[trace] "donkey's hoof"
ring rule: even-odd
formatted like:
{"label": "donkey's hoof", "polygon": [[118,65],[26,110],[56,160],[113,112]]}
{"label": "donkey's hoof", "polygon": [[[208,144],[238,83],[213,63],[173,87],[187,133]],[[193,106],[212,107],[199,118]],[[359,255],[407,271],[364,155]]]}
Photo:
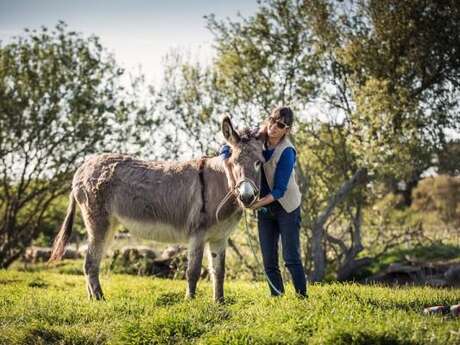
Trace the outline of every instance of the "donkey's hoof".
{"label": "donkey's hoof", "polygon": [[90,300],[93,300],[104,301],[106,300],[102,292],[100,291],[98,292],[90,292],[88,295]]}
{"label": "donkey's hoof", "polygon": [[219,296],[221,297],[214,297],[214,302],[220,304],[224,304],[225,302],[225,300],[223,296]]}
{"label": "donkey's hoof", "polygon": [[100,301],[104,301],[106,300],[103,294],[101,293],[96,293],[95,298],[96,300]]}
{"label": "donkey's hoof", "polygon": [[186,300],[191,300],[195,299],[196,295],[194,294],[187,293],[185,297]]}

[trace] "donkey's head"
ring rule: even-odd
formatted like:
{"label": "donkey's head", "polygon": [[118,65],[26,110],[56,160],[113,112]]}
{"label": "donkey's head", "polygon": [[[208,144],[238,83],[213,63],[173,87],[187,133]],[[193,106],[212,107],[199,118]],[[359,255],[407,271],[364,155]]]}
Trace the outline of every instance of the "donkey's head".
{"label": "donkey's head", "polygon": [[226,164],[226,173],[229,180],[229,185],[235,189],[240,203],[243,207],[248,207],[257,200],[260,190],[260,180],[262,164],[264,160],[262,153],[264,139],[262,134],[256,133],[246,130],[239,132],[235,130],[229,117],[225,117],[222,121],[222,131],[227,143],[232,147],[232,153]]}

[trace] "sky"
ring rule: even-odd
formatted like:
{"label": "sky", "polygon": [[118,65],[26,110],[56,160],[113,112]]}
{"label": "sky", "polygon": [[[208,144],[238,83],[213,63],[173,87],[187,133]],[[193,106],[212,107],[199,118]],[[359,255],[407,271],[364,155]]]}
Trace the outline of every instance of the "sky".
{"label": "sky", "polygon": [[65,21],[70,29],[89,35],[94,34],[100,37],[103,45],[114,54],[117,61],[129,71],[137,71],[141,67],[147,78],[155,84],[161,80],[162,72],[162,59],[171,49],[179,49],[190,53],[193,58],[205,63],[210,61],[214,53],[212,46],[212,35],[206,27],[206,22],[203,16],[213,13],[219,18],[223,19],[227,17],[235,19],[238,12],[246,17],[255,13],[257,6],[256,0],[149,0],[30,0],[0,0],[0,41],[6,43],[15,35],[24,34],[24,28],[38,28],[43,25],[52,28],[61,20]]}

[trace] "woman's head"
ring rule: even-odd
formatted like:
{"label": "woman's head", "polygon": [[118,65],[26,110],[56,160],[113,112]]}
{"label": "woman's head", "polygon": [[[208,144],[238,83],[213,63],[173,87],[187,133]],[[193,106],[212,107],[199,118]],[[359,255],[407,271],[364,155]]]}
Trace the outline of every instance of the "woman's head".
{"label": "woman's head", "polygon": [[273,110],[268,119],[266,123],[267,133],[270,138],[281,138],[285,136],[285,135],[289,133],[294,121],[294,116],[292,110],[288,107],[278,107]]}

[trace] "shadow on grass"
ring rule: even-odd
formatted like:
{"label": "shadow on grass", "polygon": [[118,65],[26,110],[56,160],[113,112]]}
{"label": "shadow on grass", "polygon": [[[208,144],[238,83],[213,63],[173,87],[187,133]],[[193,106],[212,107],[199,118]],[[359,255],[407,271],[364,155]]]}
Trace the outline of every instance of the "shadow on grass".
{"label": "shadow on grass", "polygon": [[163,293],[159,295],[156,299],[154,303],[155,306],[165,307],[166,306],[170,306],[183,302],[185,298],[184,294],[175,292],[166,292],[168,293]]}
{"label": "shadow on grass", "polygon": [[426,301],[422,302],[415,300],[403,302],[387,300],[381,298],[375,297],[361,296],[357,293],[350,293],[350,296],[352,296],[364,307],[371,307],[385,311],[394,310],[400,310],[406,312],[414,312],[418,314],[422,314],[424,308],[428,306],[441,305],[449,305],[456,304],[456,299],[432,300],[427,305]]}
{"label": "shadow on grass", "polygon": [[83,275],[83,262],[81,259],[75,260],[69,260],[69,259],[51,263],[43,262],[25,265],[24,263],[18,262],[12,266],[16,270],[20,272],[36,273],[41,272],[46,272],[63,274],[74,275]]}
{"label": "shadow on grass", "polygon": [[63,344],[63,335],[59,332],[55,330],[51,330],[39,327],[41,328],[33,328],[29,329],[22,343],[29,345],[44,344]]}
{"label": "shadow on grass", "polygon": [[403,339],[398,338],[396,335],[367,332],[339,332],[331,336],[325,344],[336,345],[366,345],[370,344],[377,345],[421,345],[422,343],[414,341]]}
{"label": "shadow on grass", "polygon": [[93,345],[104,344],[107,342],[107,338],[101,334],[93,335],[89,335],[81,334],[81,332],[73,330],[69,331],[65,330],[62,332],[53,328],[46,328],[43,326],[35,326],[24,330],[25,332],[20,339],[17,339],[21,345],[40,345],[44,344],[49,345],[65,345],[69,344],[76,345],[80,345],[95,344]]}
{"label": "shadow on grass", "polygon": [[4,285],[13,284],[20,282],[22,280],[16,279],[0,279],[0,285]]}
{"label": "shadow on grass", "polygon": [[170,344],[187,343],[201,336],[205,331],[204,327],[195,323],[191,320],[178,316],[171,315],[161,319],[135,322],[125,326],[120,330],[119,339],[118,339],[120,343],[138,344]]}
{"label": "shadow on grass", "polygon": [[39,278],[35,278],[30,282],[28,284],[29,287],[38,288],[45,288],[45,290],[48,286],[48,283],[47,283],[43,280]]}
{"label": "shadow on grass", "polygon": [[221,302],[222,305],[227,306],[233,305],[237,303],[238,303],[238,301],[236,297],[227,294],[224,298],[223,302]]}

